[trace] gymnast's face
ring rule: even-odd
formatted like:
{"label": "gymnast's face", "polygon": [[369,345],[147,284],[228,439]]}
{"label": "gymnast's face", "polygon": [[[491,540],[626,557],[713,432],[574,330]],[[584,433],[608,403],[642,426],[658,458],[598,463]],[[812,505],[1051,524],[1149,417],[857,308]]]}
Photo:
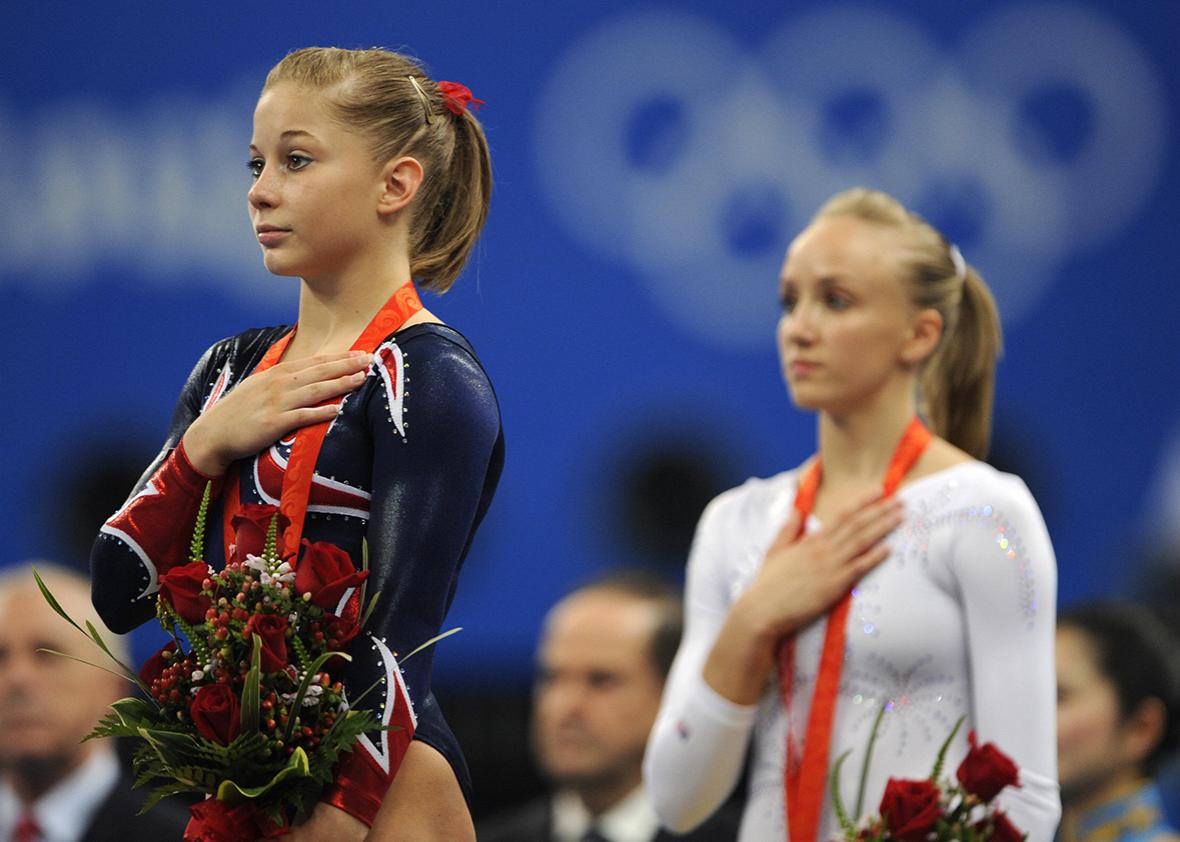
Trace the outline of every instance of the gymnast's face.
{"label": "gymnast's face", "polygon": [[873,400],[885,388],[913,375],[913,367],[930,349],[914,343],[920,329],[926,327],[932,311],[916,311],[902,278],[902,252],[896,229],[843,215],[817,219],[792,242],[780,274],[781,315],[777,335],[782,370],[793,400],[801,408],[839,412],[853,410]]}
{"label": "gymnast's face", "polygon": [[254,181],[248,195],[251,220],[268,270],[278,275],[299,276],[306,279],[338,277],[372,260],[386,234],[378,205],[384,186],[380,165],[374,161],[365,139],[333,118],[324,93],[284,81],[264,91],[256,106],[249,164]]}
{"label": "gymnast's face", "polygon": [[570,595],[550,613],[538,657],[538,675],[534,701],[533,744],[541,770],[559,787],[603,786],[628,788],[639,785],[646,741],[659,707],[663,681],[650,655],[651,640],[659,622],[658,610],[650,602],[610,589],[592,589]]}

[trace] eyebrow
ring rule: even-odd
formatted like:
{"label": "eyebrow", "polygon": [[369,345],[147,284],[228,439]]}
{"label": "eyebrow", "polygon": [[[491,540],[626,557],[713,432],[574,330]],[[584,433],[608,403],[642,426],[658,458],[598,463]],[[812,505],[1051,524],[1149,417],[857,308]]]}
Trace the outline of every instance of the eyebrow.
{"label": "eyebrow", "polygon": [[[299,136],[305,136],[314,140],[318,139],[314,134],[308,131],[300,129],[290,129],[281,133],[280,140],[286,140],[292,137]],[[252,150],[257,150],[256,144],[252,143],[248,146]]]}

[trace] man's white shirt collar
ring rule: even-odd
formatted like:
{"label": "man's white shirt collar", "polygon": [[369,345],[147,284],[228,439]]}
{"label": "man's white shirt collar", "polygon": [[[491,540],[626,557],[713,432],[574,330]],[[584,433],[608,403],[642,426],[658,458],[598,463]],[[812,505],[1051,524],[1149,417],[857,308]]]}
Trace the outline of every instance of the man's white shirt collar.
{"label": "man's white shirt collar", "polygon": [[557,793],[552,799],[553,815],[553,842],[579,842],[592,825],[610,842],[652,842],[659,830],[659,821],[642,784],[595,821],[579,797],[573,792],[565,791]]}
{"label": "man's white shirt collar", "polygon": [[[78,842],[89,827],[97,810],[110,794],[119,779],[119,762],[113,750],[100,744],[96,745],[89,758],[71,774],[52,788],[32,805],[33,817],[40,828],[44,842]],[[0,841],[11,842],[14,828],[24,813],[24,808],[8,780],[0,780]]]}

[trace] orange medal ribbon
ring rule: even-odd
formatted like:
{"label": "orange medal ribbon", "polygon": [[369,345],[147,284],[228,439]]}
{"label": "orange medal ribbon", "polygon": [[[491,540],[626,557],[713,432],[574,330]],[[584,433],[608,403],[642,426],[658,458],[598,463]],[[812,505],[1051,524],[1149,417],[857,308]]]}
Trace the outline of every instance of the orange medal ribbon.
{"label": "orange medal ribbon", "polygon": [[[283,479],[279,510],[288,518],[289,524],[284,533],[281,545],[285,554],[297,557],[318,456],[331,421],[298,428]],[[402,327],[410,317],[423,308],[412,281],[407,281],[387,301],[364,329],[350,350],[374,352],[382,340]],[[223,523],[223,532],[226,560],[230,559],[230,545],[234,537],[232,522],[241,505],[238,470],[233,470],[226,487]],[[264,371],[278,363],[295,333],[296,326],[270,347],[252,374]],[[332,400],[338,404],[343,398],[337,398]]]}
{"label": "orange medal ribbon", "polygon": [[[828,779],[828,759],[844,653],[847,619],[851,604],[851,593],[846,593],[829,612],[801,759],[792,735],[788,729],[784,783],[790,842],[815,842]],[[883,484],[884,497],[891,496],[933,438],[929,431],[916,416],[909,424],[892,457]],[[822,474],[821,462],[818,456],[800,480],[793,507],[800,513],[800,525],[795,541],[802,537],[818,491]],[[788,715],[792,699],[795,658],[795,637],[790,637],[779,649],[779,676],[782,699]]]}

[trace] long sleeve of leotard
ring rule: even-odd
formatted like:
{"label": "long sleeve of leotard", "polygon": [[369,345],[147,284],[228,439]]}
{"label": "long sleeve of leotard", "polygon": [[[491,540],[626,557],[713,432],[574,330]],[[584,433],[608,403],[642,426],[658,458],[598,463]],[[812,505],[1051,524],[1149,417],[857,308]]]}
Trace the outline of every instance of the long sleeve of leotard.
{"label": "long sleeve of leotard", "polygon": [[[499,414],[492,388],[481,366],[464,347],[440,334],[419,334],[397,346],[405,387],[400,403],[383,387],[366,392],[366,408],[373,449],[372,499],[367,532],[370,566],[369,593],[381,593],[379,604],[362,636],[350,647],[354,660],[346,676],[346,685],[362,690],[381,674],[383,652],[404,656],[439,633],[454,593],[458,571],[485,507],[489,469],[499,442]],[[347,755],[326,800],[370,823],[401,758],[384,755],[376,738]],[[434,650],[431,646],[402,663],[402,676],[411,699],[418,705],[429,694]],[[431,734],[423,733],[420,738],[432,743]]]}
{"label": "long sleeve of leotard", "polygon": [[687,832],[708,818],[730,795],[740,776],[758,706],[737,705],[716,692],[703,679],[704,665],[729,612],[731,591],[727,576],[728,531],[721,525],[731,518],[736,499],[732,491],[709,503],[699,523],[688,561],[685,595],[685,630],[666,684],[660,712],[647,747],[644,766],[645,783],[662,824],[676,832]]}
{"label": "long sleeve of leotard", "polygon": [[992,510],[990,518],[968,519],[942,531],[949,541],[949,565],[958,587],[963,608],[970,669],[974,728],[981,742],[993,742],[1018,764],[1021,787],[1003,790],[999,801],[1014,823],[1033,840],[1052,840],[1060,815],[1056,762],[1055,606],[1056,570],[1052,546],[1038,507],[1021,480],[1013,476],[997,474],[975,494],[977,511]]}
{"label": "long sleeve of leotard", "polygon": [[[185,536],[178,537],[178,526],[192,527],[208,479],[192,466],[180,445],[181,438],[216,389],[224,389],[232,373],[227,359],[234,340],[225,340],[211,347],[195,365],[179,396],[164,445],[149,466],[122,507],[103,524],[91,552],[92,600],[104,623],[116,633],[125,633],[154,616],[159,576],[175,566],[187,562],[188,543]],[[222,481],[216,479],[214,491],[218,491]]]}

